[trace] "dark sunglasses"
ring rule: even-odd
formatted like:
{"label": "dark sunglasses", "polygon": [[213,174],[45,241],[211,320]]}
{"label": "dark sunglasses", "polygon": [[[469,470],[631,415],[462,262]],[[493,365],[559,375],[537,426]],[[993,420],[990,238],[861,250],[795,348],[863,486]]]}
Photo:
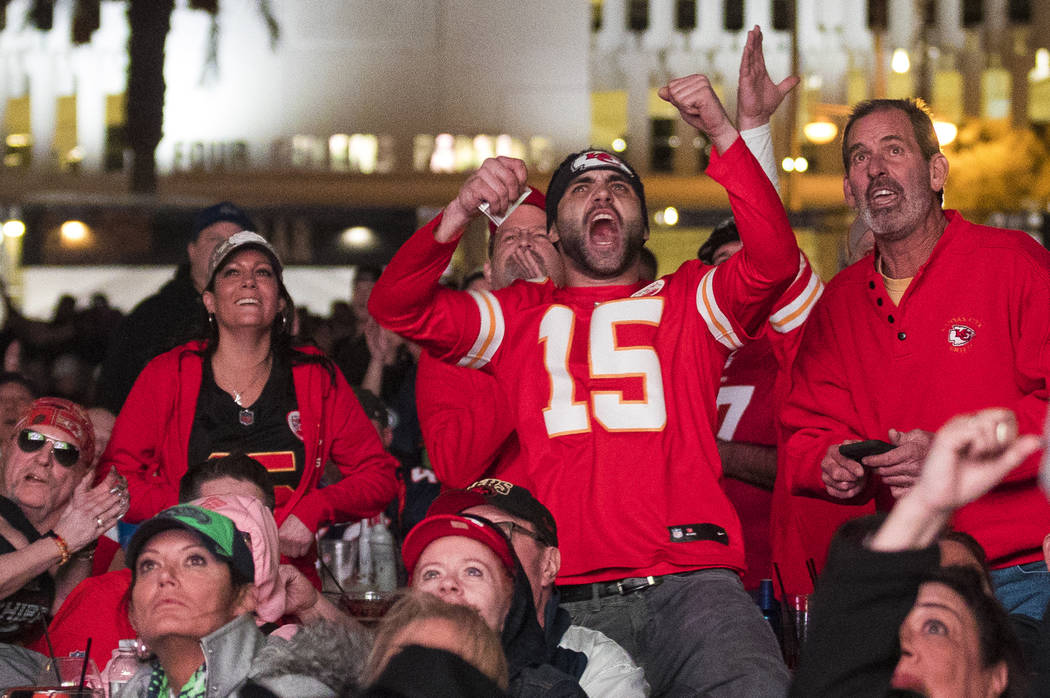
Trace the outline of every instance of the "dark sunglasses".
{"label": "dark sunglasses", "polygon": [[80,451],[78,447],[66,441],[62,441],[30,429],[24,429],[19,432],[17,442],[20,449],[27,454],[38,451],[49,441],[52,445],[52,452],[55,462],[67,468],[74,466],[80,458]]}

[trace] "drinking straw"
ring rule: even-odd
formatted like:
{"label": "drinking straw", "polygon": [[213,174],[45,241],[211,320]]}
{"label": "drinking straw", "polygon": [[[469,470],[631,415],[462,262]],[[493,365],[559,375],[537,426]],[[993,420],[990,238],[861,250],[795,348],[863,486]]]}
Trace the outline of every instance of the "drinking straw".
{"label": "drinking straw", "polygon": [[787,606],[788,601],[785,588],[779,567],[777,563],[773,561],[773,567],[781,593],[781,597],[783,601],[783,606],[786,610],[785,615],[788,621],[789,629],[793,637],[797,638],[797,634],[795,626],[794,613]]}
{"label": "drinking straw", "polygon": [[46,619],[46,616],[43,625],[43,630],[49,654],[50,662],[53,671],[56,677],[56,684],[61,685],[61,679],[55,657],[55,653],[51,639],[48,630]]}
{"label": "drinking straw", "polygon": [[80,675],[79,681],[77,685],[78,688],[83,689],[88,665],[90,661],[90,651],[92,642],[92,638],[88,637],[84,654],[85,654]]}

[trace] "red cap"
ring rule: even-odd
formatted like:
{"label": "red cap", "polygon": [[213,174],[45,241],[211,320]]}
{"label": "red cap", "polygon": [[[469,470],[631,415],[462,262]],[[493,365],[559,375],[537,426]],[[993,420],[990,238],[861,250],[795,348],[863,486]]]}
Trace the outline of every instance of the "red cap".
{"label": "red cap", "polygon": [[509,541],[498,529],[472,518],[455,515],[436,515],[425,518],[410,530],[403,543],[402,555],[406,570],[411,581],[417,563],[422,553],[430,544],[439,539],[454,536],[469,538],[479,542],[490,548],[503,563],[512,577],[515,572],[515,564]]}
{"label": "red cap", "polygon": [[[542,211],[545,211],[546,203],[546,199],[545,195],[534,187],[530,187],[530,192],[520,205],[531,205],[538,208]],[[488,226],[490,235],[495,233],[497,227],[493,221],[489,219]]]}
{"label": "red cap", "polygon": [[80,450],[83,463],[90,465],[94,462],[95,448],[95,439],[93,426],[83,408],[69,400],[53,397],[44,397],[34,400],[20,418],[14,428],[16,435],[21,429],[39,426],[53,426],[66,433]]}

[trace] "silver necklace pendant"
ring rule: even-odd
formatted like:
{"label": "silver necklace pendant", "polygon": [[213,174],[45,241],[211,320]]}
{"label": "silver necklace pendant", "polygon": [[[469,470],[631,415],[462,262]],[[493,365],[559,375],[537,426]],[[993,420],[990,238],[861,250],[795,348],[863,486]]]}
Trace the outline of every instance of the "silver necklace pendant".
{"label": "silver necklace pendant", "polygon": [[233,400],[238,407],[243,407],[241,394],[238,391],[234,390]]}
{"label": "silver necklace pendant", "polygon": [[244,408],[239,411],[239,423],[244,427],[251,426],[254,422],[254,411],[249,409]]}

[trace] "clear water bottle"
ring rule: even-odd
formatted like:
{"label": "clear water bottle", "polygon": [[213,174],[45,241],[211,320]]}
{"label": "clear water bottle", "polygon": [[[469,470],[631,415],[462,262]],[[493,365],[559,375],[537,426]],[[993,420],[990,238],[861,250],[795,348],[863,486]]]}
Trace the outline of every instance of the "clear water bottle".
{"label": "clear water bottle", "polygon": [[371,547],[375,589],[384,592],[394,592],[397,588],[397,570],[396,553],[393,536],[381,518],[371,530]]}
{"label": "clear water bottle", "polygon": [[103,672],[103,681],[106,688],[107,698],[119,698],[124,687],[139,669],[140,665],[137,656],[137,641],[133,639],[121,639],[118,648],[113,651],[112,655]]}

